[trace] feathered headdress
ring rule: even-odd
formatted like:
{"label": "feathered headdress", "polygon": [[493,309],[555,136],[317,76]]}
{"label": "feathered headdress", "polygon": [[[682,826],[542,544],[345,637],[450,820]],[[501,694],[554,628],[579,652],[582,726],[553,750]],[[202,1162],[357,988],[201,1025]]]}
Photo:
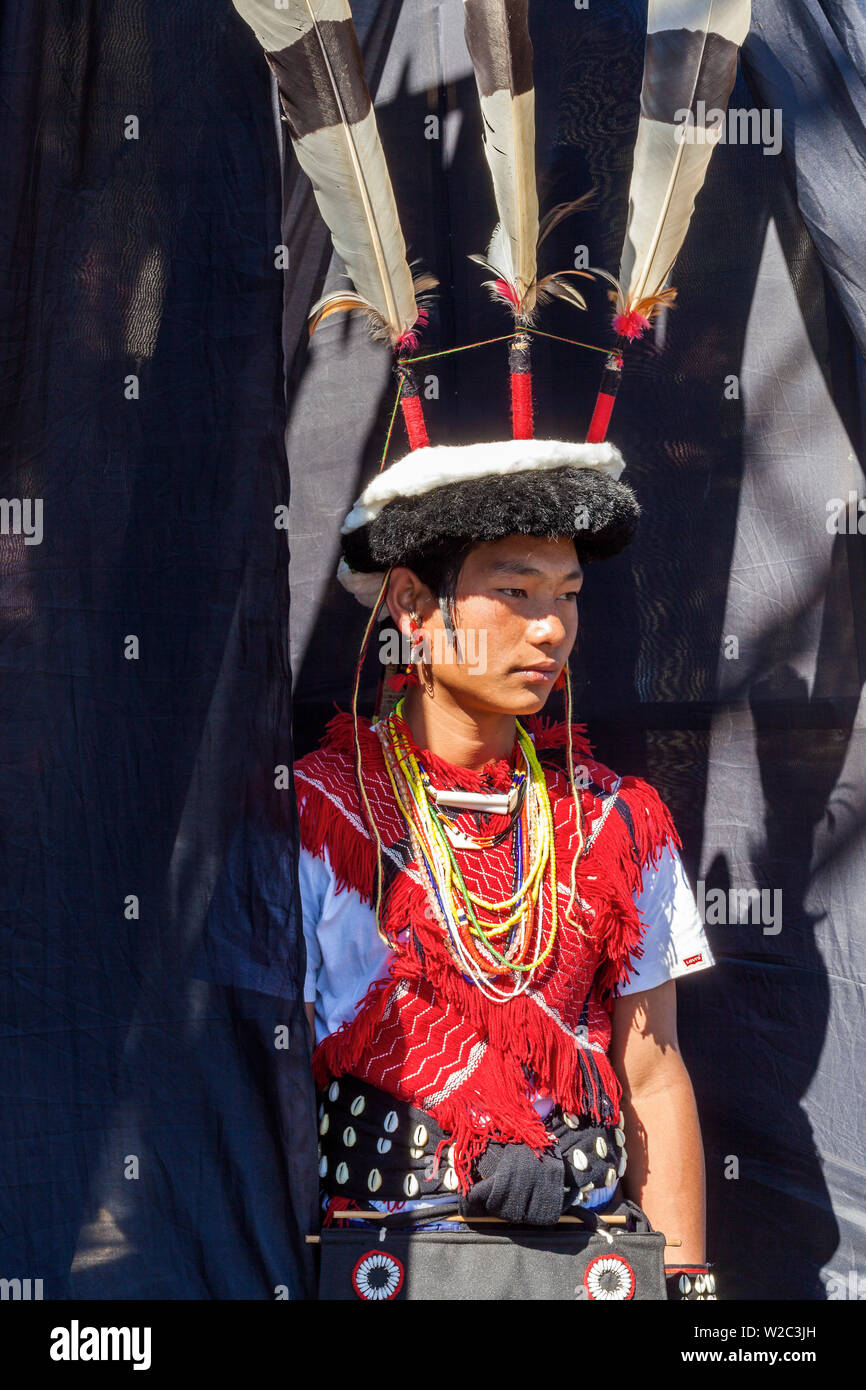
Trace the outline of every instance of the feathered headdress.
{"label": "feathered headdress", "polygon": [[[427,314],[424,297],[439,282],[431,275],[413,275],[406,259],[406,247],[348,0],[287,0],[277,9],[271,0],[234,0],[234,6],[254,31],[277,82],[281,104],[298,161],[310,179],[318,205],[354,288],[324,295],[310,310],[310,333],[333,312],[360,310],[366,314],[371,333],[399,351],[415,348]],[[413,448],[428,442],[416,392],[410,379],[405,383],[402,404]]]}
{"label": "feathered headdress", "polygon": [[[583,310],[587,303],[568,277],[593,278],[591,272],[575,270],[553,272],[538,278],[537,257],[543,241],[567,215],[589,204],[591,193],[552,208],[540,222],[536,182],[533,54],[528,21],[528,0],[464,0],[465,37],[473,68],[480,101],[485,156],[491,173],[498,219],[485,254],[470,254],[470,259],[484,267],[494,278],[482,282],[494,298],[508,306],[518,330],[535,324],[538,306],[556,296]],[[510,349],[513,433],[515,438],[532,437],[530,338],[525,333],[513,338]]]}
{"label": "feathered headdress", "polygon": [[[640,116],[619,280],[599,270],[615,287],[617,348],[610,355],[586,443],[534,439],[529,344],[537,306],[552,294],[585,308],[571,277],[589,272],[561,271],[538,278],[537,252],[547,233],[591,195],[555,207],[539,222],[535,172],[534,92],[527,0],[464,0],[465,34],[480,98],[485,156],[491,172],[498,219],[485,256],[473,255],[494,277],[487,284],[513,315],[515,330],[510,346],[513,438],[483,444],[430,446],[409,361],[400,357],[401,397],[411,453],[384,470],[363,492],[344,523],[341,581],[364,602],[374,604],[376,581],[403,555],[472,536],[489,540],[505,534],[573,534],[578,553],[595,560],[622,548],[634,530],[639,510],[631,490],[619,481],[624,460],[605,436],[622,365],[622,345],[643,332],[655,313],[677,293],[666,282],[683,241],[715,141],[702,123],[706,112],[725,108],[735,79],[738,49],[750,25],[750,0],[650,0]],[[347,0],[289,0],[278,10],[267,0],[233,0],[261,42],[277,81],[290,135],[355,289],[327,295],[311,311],[311,328],[337,310],[364,309],[376,332],[400,352],[413,348],[424,311],[415,297],[435,284],[432,276],[413,279]]]}
{"label": "feathered headdress", "polygon": [[622,373],[622,346],[642,335],[660,309],[673,303],[677,289],[666,285],[689,228],[696,198],[701,189],[722,128],[707,124],[706,115],[725,111],[736,76],[738,53],[750,27],[751,0],[649,0],[640,114],[629,195],[629,211],[618,279],[598,270],[614,285],[610,296],[615,302],[613,326],[620,343],[607,362],[587,440],[603,441]]}

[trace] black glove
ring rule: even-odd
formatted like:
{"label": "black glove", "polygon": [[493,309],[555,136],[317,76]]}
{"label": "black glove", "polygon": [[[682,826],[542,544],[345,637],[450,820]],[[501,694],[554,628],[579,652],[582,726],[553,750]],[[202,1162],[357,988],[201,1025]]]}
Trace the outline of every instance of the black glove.
{"label": "black glove", "polygon": [[483,1215],[496,1216],[515,1225],[556,1226],[562,1213],[565,1188],[565,1165],[554,1149],[537,1155],[525,1144],[490,1141],[475,1166],[476,1177],[469,1192],[460,1197],[459,1213],[467,1219]]}
{"label": "black glove", "polygon": [[546,1126],[557,1139],[556,1151],[563,1159],[565,1166],[565,1180],[570,1204],[575,1190],[583,1191],[588,1197],[590,1192],[607,1187],[616,1182],[625,1167],[624,1133],[613,1125],[600,1125],[587,1115],[575,1116],[565,1115],[558,1106],[547,1119]]}

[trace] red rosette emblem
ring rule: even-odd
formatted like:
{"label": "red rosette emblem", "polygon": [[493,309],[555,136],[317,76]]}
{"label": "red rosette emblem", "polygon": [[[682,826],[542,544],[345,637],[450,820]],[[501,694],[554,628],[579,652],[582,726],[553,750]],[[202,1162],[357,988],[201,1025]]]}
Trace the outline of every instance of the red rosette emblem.
{"label": "red rosette emblem", "polygon": [[379,1249],[373,1249],[361,1256],[354,1268],[352,1276],[353,1287],[358,1297],[366,1301],[389,1301],[395,1298],[402,1287],[404,1275],[404,1267],[399,1259]]}

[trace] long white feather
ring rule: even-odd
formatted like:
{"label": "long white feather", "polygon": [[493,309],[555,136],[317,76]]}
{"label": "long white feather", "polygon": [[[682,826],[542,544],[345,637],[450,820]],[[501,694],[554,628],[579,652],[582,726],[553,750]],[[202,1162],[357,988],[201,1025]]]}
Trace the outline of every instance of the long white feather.
{"label": "long white feather", "polygon": [[535,304],[536,254],[539,227],[535,159],[534,87],[532,83],[532,48],[529,36],[527,0],[464,0],[466,40],[476,77],[483,123],[484,151],[491,173],[499,218],[484,259],[509,289],[508,298],[516,317],[529,319]]}
{"label": "long white feather", "polygon": [[[272,0],[233,0],[235,7],[256,33],[278,82],[281,101],[297,158],[312,184],[317,203],[357,294],[336,293],[325,297],[312,310],[313,326],[336,309],[363,308],[393,345],[416,324],[419,312],[396,204],[347,0],[288,0],[284,7],[275,8]],[[428,288],[436,282],[428,276],[418,287]]]}
{"label": "long white feather", "polygon": [[751,0],[650,0],[641,111],[629,197],[629,215],[620,268],[618,310],[651,316],[658,304],[676,292],[664,288],[685,237],[721,127],[688,123],[683,115],[687,110],[725,111],[736,72],[737,52],[748,32],[751,16]]}

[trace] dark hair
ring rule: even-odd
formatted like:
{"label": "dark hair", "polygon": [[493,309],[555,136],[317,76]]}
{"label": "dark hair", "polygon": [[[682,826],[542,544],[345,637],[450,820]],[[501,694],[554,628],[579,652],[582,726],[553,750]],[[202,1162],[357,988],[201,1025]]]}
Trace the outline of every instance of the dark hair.
{"label": "dark hair", "polygon": [[466,559],[473,548],[480,542],[473,538],[461,537],[431,548],[423,554],[407,557],[402,563],[416,574],[437,598],[447,632],[453,638],[456,626],[456,592],[460,574]]}

